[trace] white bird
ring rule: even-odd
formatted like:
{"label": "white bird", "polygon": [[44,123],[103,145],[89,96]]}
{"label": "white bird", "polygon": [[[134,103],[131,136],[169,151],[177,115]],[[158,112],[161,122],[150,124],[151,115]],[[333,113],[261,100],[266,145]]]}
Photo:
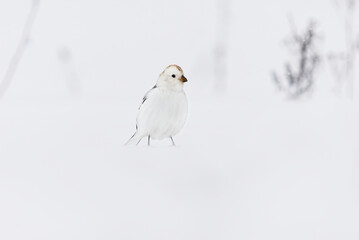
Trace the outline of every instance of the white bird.
{"label": "white bird", "polygon": [[170,138],[173,145],[175,145],[173,138],[183,127],[187,118],[188,106],[186,94],[183,90],[184,82],[188,82],[181,69],[178,65],[169,65],[160,75],[155,86],[147,92],[143,99],[142,104],[140,105],[136,123],[136,131],[126,144],[137,144],[141,141],[143,137],[148,137],[148,145],[150,145],[150,138],[161,140],[165,138]]}

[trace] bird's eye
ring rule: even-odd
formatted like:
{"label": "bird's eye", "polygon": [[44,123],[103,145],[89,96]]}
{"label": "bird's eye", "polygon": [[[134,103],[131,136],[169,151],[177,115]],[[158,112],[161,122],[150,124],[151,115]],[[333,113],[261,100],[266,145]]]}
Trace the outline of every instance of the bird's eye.
{"label": "bird's eye", "polygon": [[175,78],[177,76],[174,74],[172,74],[172,78]]}

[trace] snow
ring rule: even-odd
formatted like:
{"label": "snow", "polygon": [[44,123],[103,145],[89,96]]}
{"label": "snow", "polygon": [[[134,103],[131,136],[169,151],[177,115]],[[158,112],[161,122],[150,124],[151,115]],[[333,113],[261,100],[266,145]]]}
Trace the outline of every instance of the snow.
{"label": "snow", "polygon": [[[336,9],[327,1],[306,2],[296,1],[255,2],[232,1],[229,47],[228,90],[222,95],[215,93],[211,55],[215,41],[216,2],[191,1],[187,0],[180,4],[169,1],[141,1],[142,7],[131,1],[76,1],[42,1],[30,43],[9,89],[0,102],[0,239],[208,239],[359,239],[359,233],[359,117],[358,98],[348,99],[344,95],[338,96],[331,91],[333,80],[327,65],[323,63],[316,87],[310,97],[296,101],[284,100],[271,82],[270,74],[273,69],[281,70],[286,50],[281,43],[290,32],[287,21],[289,11],[304,29],[307,17],[316,16],[326,36],[322,52],[334,46],[340,49],[340,42],[331,40],[341,26],[331,15]],[[134,132],[137,109],[145,92],[152,87],[162,69],[173,62],[180,65],[189,81],[185,87],[190,103],[189,116],[186,126],[175,139],[177,146],[172,148],[170,141],[152,141],[153,147],[146,147],[146,139],[136,148],[123,145]],[[0,2],[0,31],[4,37],[0,39],[0,67],[5,70],[21,31],[21,27],[30,6],[29,1]],[[81,91],[74,93],[66,83],[67,69],[75,71]],[[70,65],[64,68],[58,57],[60,49],[68,49],[72,55]]]}

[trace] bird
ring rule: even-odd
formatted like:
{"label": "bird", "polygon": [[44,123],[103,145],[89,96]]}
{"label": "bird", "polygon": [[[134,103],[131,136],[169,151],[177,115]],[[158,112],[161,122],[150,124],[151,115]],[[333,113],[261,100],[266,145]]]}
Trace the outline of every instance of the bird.
{"label": "bird", "polygon": [[139,108],[136,120],[136,130],[132,137],[126,142],[126,145],[138,145],[144,137],[147,137],[147,143],[149,147],[151,139],[161,140],[169,137],[174,147],[175,145],[173,138],[183,127],[186,121],[188,112],[188,103],[186,95],[184,91],[184,85],[187,81],[187,79],[184,75],[182,68],[177,65],[173,64],[168,66],[167,66],[159,76],[155,86],[146,93]]}

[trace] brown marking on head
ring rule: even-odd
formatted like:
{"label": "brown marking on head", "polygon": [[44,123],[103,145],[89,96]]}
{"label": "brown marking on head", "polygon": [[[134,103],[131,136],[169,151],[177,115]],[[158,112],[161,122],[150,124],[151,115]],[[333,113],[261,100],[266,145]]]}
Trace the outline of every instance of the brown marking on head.
{"label": "brown marking on head", "polygon": [[170,65],[165,69],[172,67],[176,67],[182,74],[183,72],[182,68],[177,65],[173,64],[171,65]]}
{"label": "brown marking on head", "polygon": [[182,68],[177,65],[173,64],[172,64],[168,66],[167,66],[160,75],[163,75],[166,70],[167,69],[171,67],[176,67],[183,75],[183,71]]}

